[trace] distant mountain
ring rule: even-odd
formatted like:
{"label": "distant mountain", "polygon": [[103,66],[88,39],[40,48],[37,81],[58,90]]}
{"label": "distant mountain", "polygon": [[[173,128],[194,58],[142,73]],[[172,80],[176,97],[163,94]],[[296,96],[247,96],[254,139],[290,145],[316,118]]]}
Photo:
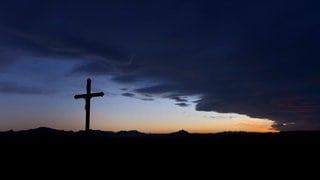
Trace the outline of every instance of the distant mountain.
{"label": "distant mountain", "polygon": [[68,131],[54,129],[46,127],[41,127],[37,128],[28,130],[19,131],[21,132],[25,132],[40,133],[65,133]]}
{"label": "distant mountain", "polygon": [[188,133],[187,131],[182,129],[183,130],[180,130],[176,132],[170,133],[170,135],[174,135],[183,136],[189,135],[189,131]]}
{"label": "distant mountain", "polygon": [[147,135],[147,134],[140,132],[136,130],[132,130],[128,131],[120,131],[116,133],[118,136],[127,137],[143,137]]}
{"label": "distant mountain", "polygon": [[12,130],[4,132],[0,132],[2,134],[31,135],[37,135],[41,136],[48,135],[68,135],[79,136],[88,135],[95,137],[142,137],[147,135],[147,134],[140,132],[136,130],[124,131],[115,132],[111,131],[91,130],[88,133],[82,130],[77,132],[71,131],[58,130],[56,129],[45,127],[41,127],[32,129],[27,130],[15,131]]}
{"label": "distant mountain", "polygon": [[114,132],[108,131],[92,130],[88,133],[84,131],[79,131],[75,132],[71,131],[58,130],[46,127],[41,127],[33,129],[20,131],[12,131],[0,132],[0,143],[15,144],[63,144],[67,145],[74,144],[84,144],[88,143],[103,144],[118,142],[124,143],[141,142],[156,144],[164,144],[168,142],[173,144],[177,143],[192,144],[192,143],[209,144],[215,146],[225,144],[253,144],[257,145],[287,144],[320,144],[320,131],[297,131],[274,133],[259,133],[237,132],[230,132],[210,134],[189,133],[185,130],[180,130],[176,132],[164,134],[148,134],[140,132],[136,130]]}

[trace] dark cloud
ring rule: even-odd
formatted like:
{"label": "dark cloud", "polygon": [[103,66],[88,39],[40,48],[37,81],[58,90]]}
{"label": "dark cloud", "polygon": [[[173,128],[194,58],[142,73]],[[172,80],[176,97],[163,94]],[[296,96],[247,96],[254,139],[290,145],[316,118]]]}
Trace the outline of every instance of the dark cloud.
{"label": "dark cloud", "polygon": [[131,93],[122,93],[122,96],[131,97],[135,97],[135,94]]}
{"label": "dark cloud", "polygon": [[185,103],[177,103],[175,104],[181,107],[186,107],[190,105],[186,103]]}
{"label": "dark cloud", "polygon": [[[320,110],[320,75],[319,66],[320,50],[319,21],[320,16],[319,5],[316,1],[300,0],[238,1],[234,0],[218,1],[173,1],[165,0],[163,1],[145,1],[133,2],[129,1],[95,2],[78,1],[76,3],[61,1],[44,2],[40,1],[28,1],[20,2],[9,1],[0,6],[0,47],[9,48],[17,54],[27,53],[39,56],[48,56],[78,58],[84,59],[84,64],[74,69],[75,73],[111,74],[115,82],[132,83],[147,79],[158,85],[140,87],[133,92],[147,95],[166,97],[174,94],[176,102],[185,103],[181,98],[190,95],[201,95],[201,99],[197,101],[196,110],[203,111],[232,112],[262,118],[268,118],[276,121],[275,127],[281,130],[308,129],[320,129],[320,122],[318,118]],[[0,68],[9,62],[0,63]]]}
{"label": "dark cloud", "polygon": [[135,75],[130,75],[126,74],[128,75],[121,75],[115,76],[111,79],[114,81],[120,83],[133,83],[139,81],[139,77]]}
{"label": "dark cloud", "polygon": [[99,62],[113,63],[116,65],[127,65],[130,59],[129,55],[127,55],[125,51],[121,51],[121,48],[114,45],[111,45],[104,43],[97,42],[93,40],[81,39],[81,37],[72,38],[68,37],[60,36],[56,37],[52,37],[52,34],[39,34],[36,32],[30,32],[22,31],[25,29],[8,28],[0,28],[1,34],[4,38],[0,45],[0,46],[10,47],[21,53],[27,54],[35,56],[42,56],[75,58],[90,59]]}
{"label": "dark cloud", "polygon": [[0,71],[3,67],[4,68],[14,63],[16,59],[16,55],[14,55],[11,51],[10,53],[10,49],[4,48],[0,48],[0,59],[1,57],[0,64]]}
{"label": "dark cloud", "polygon": [[72,73],[87,74],[92,74],[99,75],[108,74],[114,72],[114,67],[107,63],[95,62],[90,62],[92,63],[88,63],[81,65],[74,69]]}
{"label": "dark cloud", "polygon": [[15,84],[17,83],[5,82],[0,82],[0,93],[7,94],[15,94],[32,95],[44,95],[53,93],[55,91],[46,89],[41,88],[33,87],[25,85]]}
{"label": "dark cloud", "polygon": [[177,102],[188,102],[188,100],[182,97],[174,95],[170,95],[172,96],[167,97],[174,100]]}
{"label": "dark cloud", "polygon": [[55,57],[58,59],[78,59],[85,60],[84,64],[74,70],[75,73],[105,74],[107,72],[112,72],[119,70],[126,72],[135,67],[132,62],[132,57],[128,51],[109,38],[108,32],[104,35],[97,31],[92,29],[88,31],[86,27],[77,27],[85,24],[82,18],[79,18],[83,12],[79,11],[84,7],[78,4],[80,6],[74,6],[75,14],[71,15],[69,11],[72,5],[67,2],[66,7],[63,2],[50,3],[46,4],[38,1],[26,1],[28,5],[22,5],[25,3],[13,2],[4,3],[0,8],[0,37],[2,40],[0,43],[0,48],[5,48],[11,50],[4,53],[0,52],[0,58],[6,60],[9,55],[11,59],[18,58],[24,55],[38,56],[43,57]]}
{"label": "dark cloud", "polygon": [[150,97],[139,97],[137,96],[133,93],[125,92],[127,93],[122,93],[122,96],[134,98],[145,101],[153,101],[154,99]]}
{"label": "dark cloud", "polygon": [[169,84],[160,84],[158,85],[150,86],[137,89],[134,91],[136,92],[147,95],[158,94],[172,92],[176,90],[175,86],[173,86]]}
{"label": "dark cloud", "polygon": [[187,97],[183,97],[175,94],[170,94],[172,95],[166,96],[169,98],[176,101],[177,103],[175,104],[181,107],[186,107],[190,105],[186,103],[189,101],[185,98]]}
{"label": "dark cloud", "polygon": [[151,98],[140,98],[141,100],[148,101],[153,101],[155,99]]}
{"label": "dark cloud", "polygon": [[144,94],[142,95],[148,98],[152,98],[153,96],[149,94]]}

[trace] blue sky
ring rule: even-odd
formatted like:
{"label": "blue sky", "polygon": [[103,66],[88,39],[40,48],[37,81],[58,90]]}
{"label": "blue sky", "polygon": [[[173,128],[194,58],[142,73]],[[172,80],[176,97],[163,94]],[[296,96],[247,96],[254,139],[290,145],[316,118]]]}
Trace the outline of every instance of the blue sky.
{"label": "blue sky", "polygon": [[104,91],[106,96],[92,99],[92,128],[113,131],[134,129],[146,132],[166,132],[184,129],[192,132],[255,131],[320,130],[319,114],[320,108],[319,50],[320,46],[319,25],[319,6],[317,2],[297,0],[241,1],[232,0],[218,1],[173,0],[155,1],[77,1],[52,1],[44,2],[37,0],[15,1],[0,1],[0,96],[1,130],[16,129],[24,129],[46,126],[53,128],[79,130],[84,128],[84,101],[72,99],[75,94],[85,92],[86,79],[91,77],[93,91]]}

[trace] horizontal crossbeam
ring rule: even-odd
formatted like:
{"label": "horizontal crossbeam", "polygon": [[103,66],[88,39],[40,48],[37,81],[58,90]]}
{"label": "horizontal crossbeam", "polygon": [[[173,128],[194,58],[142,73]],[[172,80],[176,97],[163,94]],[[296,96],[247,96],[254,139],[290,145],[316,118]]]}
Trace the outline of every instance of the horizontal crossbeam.
{"label": "horizontal crossbeam", "polygon": [[100,95],[100,97],[104,96],[104,93],[102,92],[98,92],[100,93],[92,93],[90,94],[90,98],[95,97],[99,97]]}
{"label": "horizontal crossbeam", "polygon": [[85,94],[75,95],[74,97],[75,99],[84,98],[84,99],[88,97],[89,95],[89,98],[95,97],[99,97],[100,95],[100,97],[104,96],[104,93],[102,92],[98,92],[100,93],[92,93],[88,95],[89,94]]}
{"label": "horizontal crossbeam", "polygon": [[86,98],[87,95],[85,94],[81,94],[79,95],[75,95],[74,98],[77,99],[82,98]]}

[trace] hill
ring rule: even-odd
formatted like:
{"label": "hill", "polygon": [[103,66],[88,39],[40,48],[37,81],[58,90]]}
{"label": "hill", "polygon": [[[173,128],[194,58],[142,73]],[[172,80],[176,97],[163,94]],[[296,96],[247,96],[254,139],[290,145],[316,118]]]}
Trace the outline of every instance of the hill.
{"label": "hill", "polygon": [[47,166],[53,166],[53,162],[67,169],[69,168],[69,163],[76,167],[80,166],[83,167],[87,166],[99,168],[104,167],[109,167],[108,174],[112,171],[117,172],[119,168],[127,170],[134,169],[138,172],[142,169],[153,169],[156,173],[154,166],[163,172],[164,168],[167,173],[176,168],[186,168],[197,169],[206,168],[214,166],[222,169],[231,167],[235,169],[248,167],[257,168],[256,165],[263,165],[282,162],[286,162],[287,165],[295,165],[295,162],[300,161],[306,163],[319,159],[320,131],[302,131],[290,132],[268,133],[227,132],[212,134],[193,134],[183,130],[166,134],[148,134],[135,131],[122,131],[118,132],[102,131],[91,131],[88,133],[81,131],[76,132],[57,130],[44,127],[22,131],[12,131],[0,132],[0,150],[3,162],[15,165],[22,164],[27,167],[30,162],[37,163],[38,167]]}
{"label": "hill", "polygon": [[89,133],[82,131],[77,132],[58,130],[45,127],[39,127],[41,128],[19,131],[10,131],[0,132],[0,144],[5,145],[48,145],[52,144],[57,145],[61,144],[66,145],[71,145],[92,144],[104,146],[108,146],[108,143],[120,142],[121,144],[150,145],[164,144],[189,146],[198,145],[213,146],[217,147],[227,145],[287,145],[316,145],[320,144],[320,131],[294,131],[275,133],[260,133],[238,132],[226,132],[211,134],[207,134],[189,133],[184,130],[166,134],[147,134],[135,130],[129,131],[119,131],[119,132],[91,130]]}

